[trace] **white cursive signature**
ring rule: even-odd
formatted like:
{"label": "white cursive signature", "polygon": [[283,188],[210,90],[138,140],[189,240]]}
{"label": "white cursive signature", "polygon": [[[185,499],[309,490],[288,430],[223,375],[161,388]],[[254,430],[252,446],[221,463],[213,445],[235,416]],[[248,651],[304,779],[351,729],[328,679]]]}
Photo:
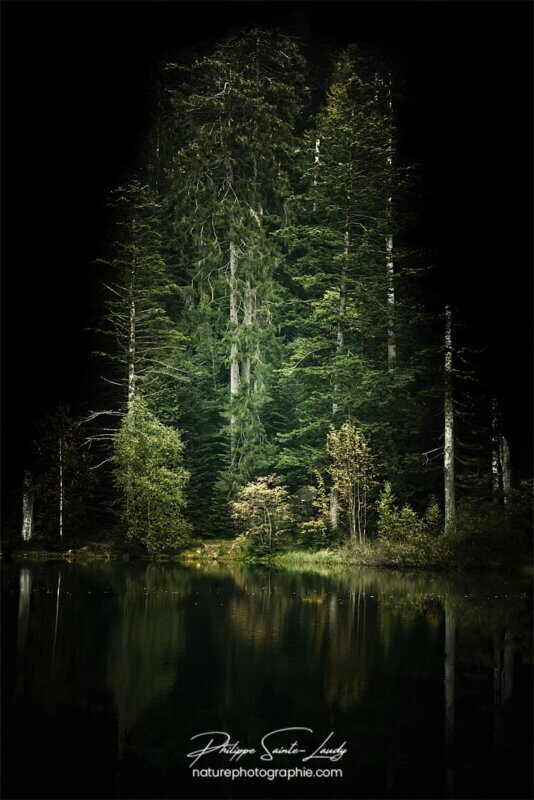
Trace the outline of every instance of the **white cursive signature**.
{"label": "white cursive signature", "polygon": [[[298,756],[302,762],[317,759],[322,759],[337,763],[347,752],[346,741],[336,747],[332,746],[326,747],[334,735],[334,731],[330,732],[312,752],[301,746],[297,736],[288,744],[287,737],[277,738],[283,734],[301,732],[308,734],[313,734],[313,729],[305,727],[297,726],[276,729],[264,735],[260,741],[261,751],[260,760],[265,761],[273,761],[276,756]],[[218,753],[229,758],[230,761],[239,761],[242,757],[256,754],[256,748],[243,747],[239,741],[232,741],[231,734],[223,731],[207,731],[192,736],[190,740],[195,740],[201,737],[210,737],[208,741],[201,747],[187,754],[188,758],[192,759],[190,767],[194,766],[203,756],[214,753]]]}

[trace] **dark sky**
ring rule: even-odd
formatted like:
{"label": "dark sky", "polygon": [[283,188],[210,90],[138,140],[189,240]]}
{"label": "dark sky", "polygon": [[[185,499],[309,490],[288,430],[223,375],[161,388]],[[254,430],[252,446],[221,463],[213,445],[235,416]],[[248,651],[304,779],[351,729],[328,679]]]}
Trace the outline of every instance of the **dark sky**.
{"label": "dark sky", "polygon": [[17,482],[33,422],[62,399],[79,405],[87,400],[89,339],[83,328],[89,323],[92,303],[92,261],[104,252],[105,199],[135,161],[139,138],[145,128],[154,99],[153,80],[159,62],[180,49],[224,34],[227,27],[252,23],[275,25],[311,38],[315,46],[352,41],[378,45],[395,61],[404,79],[405,100],[401,117],[404,154],[421,164],[422,241],[434,249],[444,293],[449,293],[470,327],[490,346],[488,380],[508,385],[516,440],[525,453],[530,452],[531,352],[531,187],[532,5],[528,2],[330,2],[214,2],[7,2],[2,3],[3,103],[2,372],[4,480]]}

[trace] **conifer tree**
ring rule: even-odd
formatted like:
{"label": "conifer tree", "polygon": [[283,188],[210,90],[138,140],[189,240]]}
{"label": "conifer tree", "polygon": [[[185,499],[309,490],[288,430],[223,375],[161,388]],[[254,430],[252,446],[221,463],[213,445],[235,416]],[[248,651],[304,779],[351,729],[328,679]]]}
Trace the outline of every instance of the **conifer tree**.
{"label": "conifer tree", "polygon": [[[218,45],[210,56],[198,59],[186,70],[179,70],[184,79],[172,98],[181,122],[183,142],[172,165],[176,239],[179,250],[178,261],[185,265],[191,291],[184,290],[186,312],[207,334],[213,360],[211,371],[216,387],[224,380],[228,387],[225,411],[226,468],[220,478],[220,486],[231,495],[255,473],[270,466],[263,413],[269,398],[269,376],[276,353],[276,312],[279,295],[276,276],[280,257],[277,237],[286,220],[287,164],[294,152],[294,121],[299,108],[299,89],[302,61],[296,44],[286,37],[260,30],[251,30],[231,36]],[[200,345],[193,356],[197,363],[206,359]]]}
{"label": "conifer tree", "polygon": [[[395,156],[390,83],[381,77],[380,66],[353,46],[340,53],[316,127],[306,135],[300,156],[300,181],[296,200],[298,223],[293,229],[292,258],[289,274],[294,303],[288,329],[291,337],[286,364],[280,374],[281,391],[295,398],[298,408],[292,428],[278,431],[281,450],[277,468],[281,471],[298,469],[308,474],[325,465],[325,442],[330,425],[340,426],[351,418],[372,434],[380,470],[392,480],[400,476],[406,451],[398,423],[403,419],[405,428],[415,426],[416,404],[416,330],[423,322],[406,284],[403,297],[393,293],[393,281],[399,283],[399,269],[392,275],[392,233],[402,225],[401,189],[405,181]],[[331,487],[331,525],[335,528],[339,517],[336,489]],[[397,186],[397,203],[392,204],[393,186]],[[392,305],[395,317],[393,329]]]}

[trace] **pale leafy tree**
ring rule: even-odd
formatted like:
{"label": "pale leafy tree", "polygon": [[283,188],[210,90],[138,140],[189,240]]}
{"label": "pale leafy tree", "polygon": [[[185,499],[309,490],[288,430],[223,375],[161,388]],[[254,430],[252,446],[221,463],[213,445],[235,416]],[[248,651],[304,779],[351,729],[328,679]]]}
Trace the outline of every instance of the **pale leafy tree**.
{"label": "pale leafy tree", "polygon": [[182,514],[186,503],[185,490],[190,476],[183,464],[183,444],[179,433],[159,422],[141,397],[136,397],[133,401],[116,438],[113,460],[115,467],[115,480],[125,499],[123,517],[127,527],[127,537],[131,542],[144,545],[151,555],[171,554],[185,547],[189,541],[189,527]]}
{"label": "pale leafy tree", "polygon": [[370,506],[370,495],[376,483],[372,455],[364,434],[350,423],[346,422],[338,430],[331,428],[327,440],[327,450],[331,460],[329,468],[333,486],[338,494],[340,505],[346,515],[350,537],[353,542],[357,540],[361,543],[365,541],[367,528],[367,517]]}
{"label": "pale leafy tree", "polygon": [[252,549],[258,552],[271,553],[276,549],[282,535],[292,520],[292,513],[289,495],[285,487],[276,485],[277,475],[270,475],[251,482],[241,489],[236,500],[230,503],[231,515],[234,521],[243,534],[249,541]]}

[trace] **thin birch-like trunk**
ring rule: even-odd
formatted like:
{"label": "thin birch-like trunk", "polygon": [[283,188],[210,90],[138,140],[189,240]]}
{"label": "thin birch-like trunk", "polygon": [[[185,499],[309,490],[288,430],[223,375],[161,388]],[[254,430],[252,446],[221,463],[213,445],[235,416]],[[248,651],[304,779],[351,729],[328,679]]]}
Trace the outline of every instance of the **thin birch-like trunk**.
{"label": "thin birch-like trunk", "polygon": [[[393,245],[393,236],[391,231],[392,223],[392,195],[387,197],[386,206],[386,219],[388,230],[385,241],[386,251],[387,291],[388,317],[388,329],[387,333],[388,351],[388,369],[392,369],[395,365],[397,356],[396,339],[394,326],[395,318],[395,297],[394,274]],[[388,175],[391,171],[393,143],[390,136],[388,143],[388,148],[386,161]],[[388,88],[388,109],[390,117],[392,117],[393,106],[391,96],[391,79],[390,77]]]}
{"label": "thin birch-like trunk", "polygon": [[497,401],[494,397],[492,400],[491,413],[492,443],[491,458],[492,480],[492,502],[498,505],[500,498],[500,466],[499,443],[498,405]]}
{"label": "thin birch-like trunk", "polygon": [[[250,329],[252,325],[253,311],[253,295],[249,278],[246,279],[244,291],[244,306],[243,323],[246,328]],[[242,380],[247,386],[247,391],[250,391],[250,379],[251,373],[250,354],[248,349],[249,341],[249,337],[247,337],[247,351],[243,357],[242,366]]]}
{"label": "thin birch-like trunk", "polygon": [[22,537],[23,541],[28,541],[32,538],[34,529],[34,518],[33,511],[34,503],[33,480],[33,475],[29,470],[25,470],[24,474],[23,483],[22,514]]}
{"label": "thin birch-like trunk", "polygon": [[60,434],[59,439],[59,531],[60,539],[63,540],[63,521],[64,499],[63,470],[63,455],[62,438]]}
{"label": "thin birch-like trunk", "polygon": [[504,500],[505,511],[508,511],[511,497],[512,485],[511,453],[508,438],[503,434],[500,435],[500,457],[502,473],[503,496]]}
{"label": "thin birch-like trunk", "polygon": [[[342,272],[340,285],[337,338],[336,345],[336,357],[342,352],[344,344],[344,335],[343,324],[346,307],[347,291],[348,261],[350,240],[347,219],[347,226],[344,235],[344,255]],[[339,523],[339,501],[337,488],[332,487],[330,494],[330,522],[333,530],[337,530]],[[332,411],[333,420],[335,424],[338,407],[336,400],[339,388],[337,384],[334,385],[334,397]]]}
{"label": "thin birch-like trunk", "polygon": [[454,417],[452,375],[452,311],[451,306],[447,304],[445,312],[445,359],[444,382],[444,487],[445,509],[445,527],[451,526],[455,516],[455,486],[454,463]]}
{"label": "thin birch-like trunk", "polygon": [[235,243],[232,239],[229,246],[230,248],[230,317],[232,340],[230,351],[230,390],[232,411],[231,412],[230,426],[231,432],[231,447],[232,461],[234,460],[237,444],[237,418],[235,412],[234,405],[235,399],[239,391],[240,377],[237,344],[234,340],[238,324],[238,312],[236,282],[237,256]]}
{"label": "thin birch-like trunk", "polygon": [[[319,165],[320,159],[320,138],[317,137],[315,141],[315,152],[314,161],[315,165],[313,183],[314,189],[316,189],[318,183],[317,178],[317,173]],[[313,207],[313,211],[316,212],[316,201],[314,196]]]}
{"label": "thin birch-like trunk", "polygon": [[[386,255],[387,277],[388,283],[387,290],[388,312],[388,369],[392,369],[395,365],[397,356],[396,340],[394,328],[395,304],[394,272],[393,251],[393,236],[389,233],[386,237]],[[391,198],[388,198],[388,206],[391,202]]]}
{"label": "thin birch-like trunk", "polygon": [[135,272],[132,267],[131,275],[131,279],[129,303],[129,328],[128,351],[128,410],[131,409],[135,396],[135,385],[136,381],[135,368],[136,346],[136,305],[134,292],[135,278]]}

